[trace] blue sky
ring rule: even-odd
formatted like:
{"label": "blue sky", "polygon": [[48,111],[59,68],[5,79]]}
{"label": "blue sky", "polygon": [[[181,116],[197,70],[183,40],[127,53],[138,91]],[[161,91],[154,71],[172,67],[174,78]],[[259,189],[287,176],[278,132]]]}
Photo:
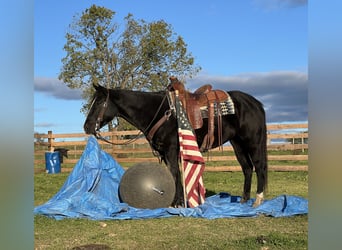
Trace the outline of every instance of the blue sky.
{"label": "blue sky", "polygon": [[106,7],[116,12],[115,19],[117,23],[122,23],[123,19],[128,13],[132,13],[134,18],[149,21],[163,20],[172,25],[174,32],[183,37],[188,46],[188,50],[195,58],[195,63],[201,66],[202,70],[195,78],[187,80],[187,87],[194,89],[205,83],[211,83],[216,88],[221,88],[227,90],[241,90],[253,95],[264,103],[268,122],[285,122],[308,121],[307,92],[308,87],[307,72],[308,63],[307,42],[308,29],[307,24],[307,0],[250,0],[240,1],[206,0],[169,1],[151,0],[139,1],[135,0],[107,1],[72,1],[68,0],[50,1],[36,0],[34,7],[34,115],[34,132],[46,133],[49,129],[56,133],[67,133],[82,132],[85,117],[80,111],[83,101],[80,97],[79,91],[69,89],[57,79],[62,65],[61,60],[64,56],[65,33],[74,16],[94,4]]}

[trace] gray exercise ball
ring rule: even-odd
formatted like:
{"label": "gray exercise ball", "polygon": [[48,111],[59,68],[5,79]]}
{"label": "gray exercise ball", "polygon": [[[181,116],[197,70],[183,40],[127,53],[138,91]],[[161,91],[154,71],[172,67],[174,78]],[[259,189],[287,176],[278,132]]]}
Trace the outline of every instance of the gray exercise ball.
{"label": "gray exercise ball", "polygon": [[152,209],[156,208],[169,207],[174,199],[175,193],[175,183],[172,175],[168,169],[160,164],[148,162],[135,164],[135,165],[127,169],[122,177],[119,187],[119,193],[122,201],[133,207],[140,208],[147,208]]}

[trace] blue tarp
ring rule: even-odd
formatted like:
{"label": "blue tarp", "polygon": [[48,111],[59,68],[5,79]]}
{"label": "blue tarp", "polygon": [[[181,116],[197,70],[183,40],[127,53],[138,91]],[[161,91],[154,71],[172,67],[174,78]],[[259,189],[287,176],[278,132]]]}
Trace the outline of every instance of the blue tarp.
{"label": "blue tarp", "polygon": [[220,193],[206,198],[205,203],[195,208],[173,208],[141,209],[132,207],[125,203],[120,202],[118,191],[121,178],[124,173],[124,169],[107,153],[101,149],[95,137],[90,135],[84,152],[59,192],[44,204],[34,208],[34,214],[39,214],[54,218],[58,220],[66,218],[85,218],[96,220],[131,219],[158,218],[165,218],[175,216],[191,217],[213,219],[218,218],[241,217],[254,217],[262,214],[267,216],[278,217],[290,216],[308,213],[308,201],[301,197],[286,195],[282,195],[270,200],[265,200],[263,204],[256,208],[251,207],[255,199],[250,200],[244,204],[239,203],[241,197],[237,196],[233,196],[228,193]]}

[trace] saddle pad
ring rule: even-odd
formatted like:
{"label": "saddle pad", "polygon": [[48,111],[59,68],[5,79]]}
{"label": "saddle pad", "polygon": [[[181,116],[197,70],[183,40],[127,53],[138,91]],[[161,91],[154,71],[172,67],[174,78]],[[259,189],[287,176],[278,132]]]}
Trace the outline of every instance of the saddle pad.
{"label": "saddle pad", "polygon": [[[218,116],[218,112],[219,110],[221,115],[226,115],[235,114],[235,110],[233,101],[229,95],[226,101],[220,103],[219,108],[217,106],[219,105],[216,103],[214,103],[214,115],[217,116]],[[204,106],[200,107],[201,111],[202,118],[208,118],[208,106]]]}

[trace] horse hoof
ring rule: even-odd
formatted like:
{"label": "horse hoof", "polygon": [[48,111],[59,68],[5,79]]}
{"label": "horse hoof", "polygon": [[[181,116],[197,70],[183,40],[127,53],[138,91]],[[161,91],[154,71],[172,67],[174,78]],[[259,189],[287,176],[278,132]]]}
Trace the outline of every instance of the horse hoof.
{"label": "horse hoof", "polygon": [[254,202],[252,207],[255,208],[257,208],[261,203]]}
{"label": "horse hoof", "polygon": [[258,194],[256,195],[256,199],[254,203],[253,204],[253,208],[255,208],[259,206],[264,200],[264,198],[263,193]]}
{"label": "horse hoof", "polygon": [[244,194],[243,193],[240,201],[241,205],[242,204],[247,202],[250,198],[250,194],[248,193]]}
{"label": "horse hoof", "polygon": [[243,197],[240,201],[241,204],[245,203],[249,200],[247,199],[245,199]]}
{"label": "horse hoof", "polygon": [[185,207],[184,202],[183,200],[176,200],[178,201],[174,201],[171,205],[171,207],[176,208],[184,208]]}

